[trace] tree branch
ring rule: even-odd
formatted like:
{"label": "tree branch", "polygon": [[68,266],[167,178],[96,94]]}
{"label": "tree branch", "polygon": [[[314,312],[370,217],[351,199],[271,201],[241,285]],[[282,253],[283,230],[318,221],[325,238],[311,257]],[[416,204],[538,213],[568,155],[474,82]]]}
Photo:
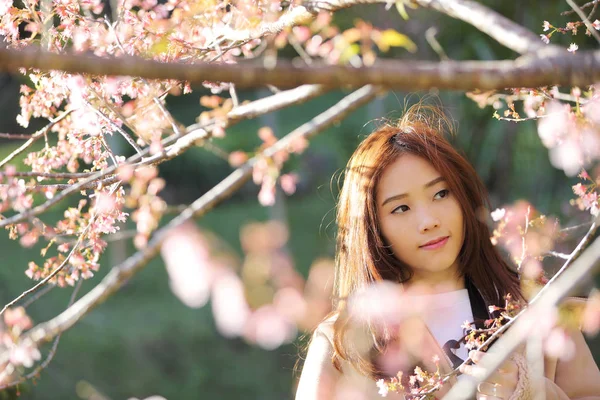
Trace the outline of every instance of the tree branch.
{"label": "tree branch", "polygon": [[47,125],[30,136],[28,140],[18,148],[0,162],[0,167],[4,166],[29,147],[36,141],[41,137],[45,135],[55,124],[63,119],[69,115],[74,109],[64,111],[61,115],[50,121]]}
{"label": "tree branch", "polygon": [[329,65],[297,66],[281,61],[274,67],[268,68],[256,62],[242,62],[238,64],[217,64],[197,62],[192,64],[166,63],[127,56],[108,58],[87,55],[57,54],[31,49],[24,50],[0,49],[0,69],[11,73],[22,67],[50,70],[58,69],[73,73],[84,73],[100,75],[127,75],[144,77],[150,79],[178,79],[196,83],[208,81],[231,82],[243,88],[264,86],[270,84],[283,88],[289,88],[308,83],[339,87],[356,87],[371,84],[394,89],[417,90],[433,88],[459,90],[480,90],[503,89],[509,87],[536,87],[557,85],[572,86],[587,86],[600,80],[600,51],[582,51],[572,55],[565,51],[546,56],[525,56],[517,60],[487,61],[449,61],[441,62],[380,60],[370,67],[357,67]]}
{"label": "tree branch", "polygon": [[[244,119],[251,118],[295,104],[300,104],[323,93],[326,89],[317,85],[307,86],[281,92],[276,94],[250,103],[232,110],[226,117],[233,116],[227,127]],[[0,220],[0,228],[29,219],[44,212],[65,198],[86,188],[93,188],[96,182],[102,179],[104,185],[116,182],[119,176],[109,176],[117,170],[117,166],[111,166],[105,170],[87,175],[80,181],[68,187],[44,203],[33,208],[7,218]],[[212,127],[195,125],[181,138],[174,136],[163,141],[163,145],[168,145],[172,140],[176,141],[163,151],[147,158],[142,158],[149,154],[150,148],[143,149],[141,153],[132,156],[126,161],[135,166],[157,164],[171,159],[191,147],[197,141],[208,137],[208,133]]]}
{"label": "tree branch", "polygon": [[563,299],[580,285],[586,282],[589,277],[600,270],[600,239],[596,239],[585,251],[581,252],[593,235],[597,228],[596,220],[571,255],[571,257],[554,276],[530,302],[528,307],[503,327],[504,334],[488,351],[479,364],[486,372],[484,376],[480,376],[477,380],[461,380],[445,395],[444,400],[462,400],[471,398],[475,393],[478,383],[484,381],[498,369],[503,363],[531,333],[532,326],[539,318],[547,315]]}
{"label": "tree branch", "polygon": [[422,6],[434,9],[449,16],[463,21],[475,27],[482,32],[486,34],[504,46],[520,54],[550,49],[559,49],[555,46],[549,46],[543,43],[538,35],[489,8],[484,6],[478,2],[466,0],[414,0],[414,2]]}
{"label": "tree branch", "polygon": [[570,7],[578,14],[582,21],[585,25],[590,34],[600,43],[600,36],[588,18],[582,10],[571,0],[566,0]]}
{"label": "tree branch", "polygon": [[[61,334],[59,334],[55,338],[51,348],[45,360],[32,371],[32,372],[13,381],[0,386],[0,390],[4,390],[8,388],[13,387],[33,378],[39,375],[40,372],[47,367],[52,360],[55,354],[60,340]],[[79,280],[76,284],[68,302],[67,309],[73,304],[80,289],[82,284],[83,280]],[[55,286],[51,286],[52,289]]]}
{"label": "tree branch", "polygon": [[[254,165],[261,157],[271,157],[280,151],[285,150],[295,141],[299,138],[309,139],[375,97],[381,90],[370,86],[366,86],[352,93],[332,107],[290,133],[273,145],[265,150],[261,155],[254,157],[193,203],[164,227],[156,231],[146,248],[139,251],[121,264],[112,268],[101,282],[72,306],[51,320],[36,326],[24,334],[21,341],[38,345],[48,341],[68,329],[84,316],[113,294],[129,279],[143,268],[158,252],[162,243],[170,229],[180,225],[193,218],[200,217],[239,188],[250,178]],[[6,353],[0,354],[0,363],[4,362],[8,355]]]}

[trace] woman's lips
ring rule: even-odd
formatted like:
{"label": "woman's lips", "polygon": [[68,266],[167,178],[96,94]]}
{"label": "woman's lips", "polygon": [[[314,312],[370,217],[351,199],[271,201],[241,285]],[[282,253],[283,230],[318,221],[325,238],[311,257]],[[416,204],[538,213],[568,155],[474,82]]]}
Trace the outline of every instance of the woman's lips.
{"label": "woman's lips", "polygon": [[447,242],[449,238],[450,237],[442,237],[444,238],[437,239],[433,241],[428,244],[420,246],[421,249],[430,250],[436,250],[443,247]]}

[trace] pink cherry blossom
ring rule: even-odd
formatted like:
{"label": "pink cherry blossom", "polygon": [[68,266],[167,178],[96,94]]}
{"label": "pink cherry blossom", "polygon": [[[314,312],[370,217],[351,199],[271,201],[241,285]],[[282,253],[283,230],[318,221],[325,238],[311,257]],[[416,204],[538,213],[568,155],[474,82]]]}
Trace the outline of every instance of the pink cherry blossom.
{"label": "pink cherry blossom", "polygon": [[226,337],[235,337],[243,335],[249,318],[252,313],[246,301],[244,288],[242,283],[238,276],[232,272],[224,272],[215,281],[212,288],[212,297],[211,304],[216,326],[220,334]]}
{"label": "pink cherry blossom", "polygon": [[568,49],[569,52],[574,53],[579,49],[577,48],[579,48],[577,44],[573,43],[571,43]]}
{"label": "pink cherry blossom", "polygon": [[210,294],[210,289],[215,272],[206,241],[196,226],[191,223],[177,227],[170,231],[161,248],[161,252],[169,277],[169,284],[174,294],[188,307],[197,308],[204,306],[208,301]]}

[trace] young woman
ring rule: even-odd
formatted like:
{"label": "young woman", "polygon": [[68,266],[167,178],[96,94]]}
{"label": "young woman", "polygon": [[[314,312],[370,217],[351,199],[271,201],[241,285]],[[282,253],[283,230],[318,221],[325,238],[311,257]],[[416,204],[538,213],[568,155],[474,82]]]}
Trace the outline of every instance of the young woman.
{"label": "young woman", "polygon": [[[417,365],[436,371],[435,359],[443,373],[449,372],[470,355],[460,342],[464,332],[462,326],[466,320],[480,326],[482,321],[489,318],[488,305],[503,305],[506,294],[523,301],[518,275],[506,263],[492,244],[485,220],[488,201],[484,186],[473,168],[443,137],[450,126],[437,108],[418,105],[410,108],[397,124],[382,126],[366,138],[358,147],[348,163],[337,209],[337,247],[334,298],[334,311],[314,332],[305,361],[296,396],[297,400],[382,398],[375,383],[378,379],[395,376],[398,371],[403,371],[405,379]],[[600,399],[600,373],[579,331],[570,333],[577,355],[569,360],[545,359],[544,383],[535,391],[544,390],[546,399]],[[533,390],[525,359],[521,352],[514,354],[478,388],[477,399],[531,399]],[[382,324],[370,317],[362,318],[350,312],[352,299],[368,292],[374,283],[389,294],[372,299],[366,305],[392,317],[392,321]],[[470,354],[475,363],[463,368],[461,379],[481,374],[481,367],[477,365],[483,354],[475,350]],[[388,286],[398,282],[403,294],[398,299]],[[456,380],[450,380],[436,395],[440,399]],[[387,398],[403,398],[398,394],[389,392]]]}

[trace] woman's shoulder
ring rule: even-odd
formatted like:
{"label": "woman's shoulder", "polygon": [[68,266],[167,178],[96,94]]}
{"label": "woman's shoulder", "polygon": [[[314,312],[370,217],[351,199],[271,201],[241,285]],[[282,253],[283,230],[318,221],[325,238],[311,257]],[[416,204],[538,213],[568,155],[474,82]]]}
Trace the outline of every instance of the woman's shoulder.
{"label": "woman's shoulder", "polygon": [[314,337],[321,335],[327,338],[330,343],[333,343],[334,329],[334,325],[338,317],[337,313],[332,315],[331,315],[324,319],[316,328],[314,332]]}

